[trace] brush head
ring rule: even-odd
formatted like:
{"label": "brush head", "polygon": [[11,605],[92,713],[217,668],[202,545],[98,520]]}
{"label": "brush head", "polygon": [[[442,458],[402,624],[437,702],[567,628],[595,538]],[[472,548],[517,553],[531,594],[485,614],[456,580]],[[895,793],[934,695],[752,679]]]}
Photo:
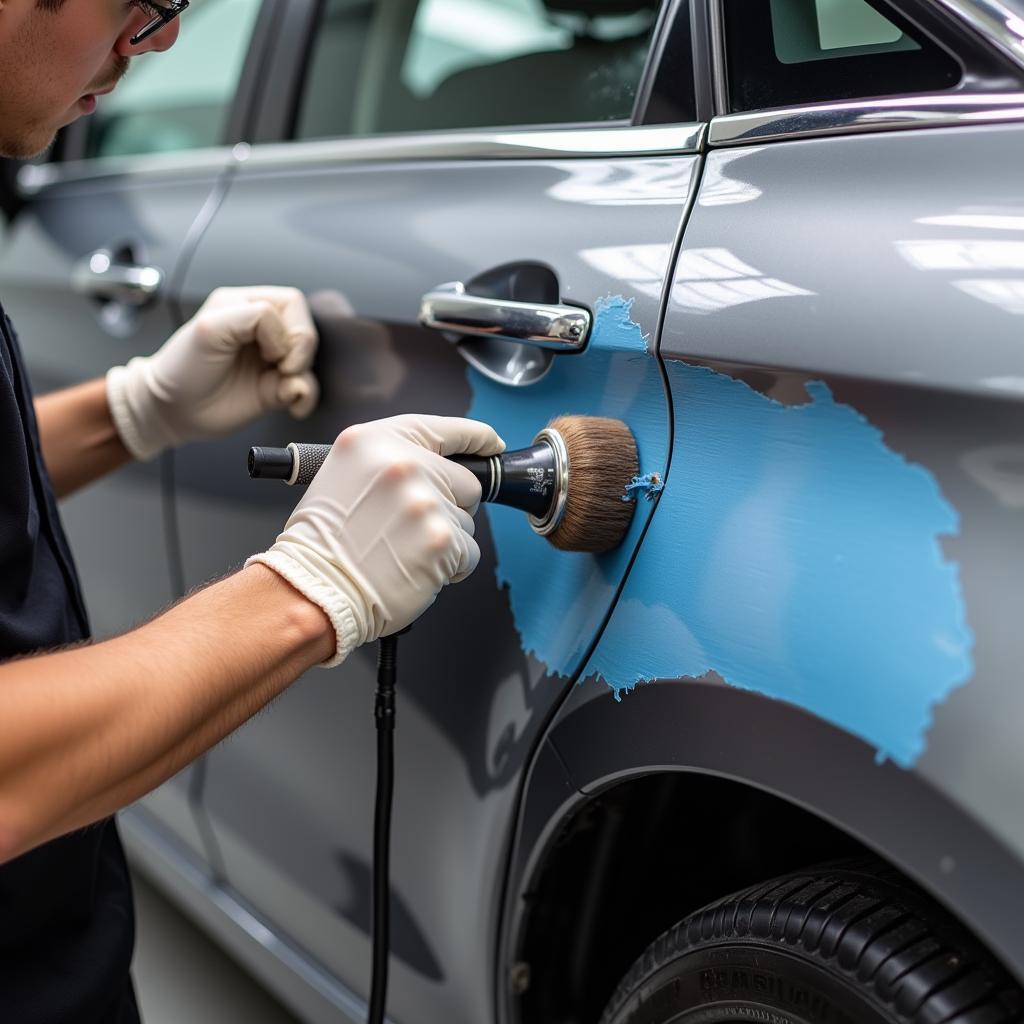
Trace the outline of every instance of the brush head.
{"label": "brush head", "polygon": [[604,417],[564,415],[553,419],[545,430],[558,434],[561,439],[568,462],[568,480],[561,517],[546,536],[553,545],[562,550],[600,552],[611,550],[621,543],[629,527],[636,502],[623,500],[627,486],[639,471],[636,443],[628,426],[620,420]]}

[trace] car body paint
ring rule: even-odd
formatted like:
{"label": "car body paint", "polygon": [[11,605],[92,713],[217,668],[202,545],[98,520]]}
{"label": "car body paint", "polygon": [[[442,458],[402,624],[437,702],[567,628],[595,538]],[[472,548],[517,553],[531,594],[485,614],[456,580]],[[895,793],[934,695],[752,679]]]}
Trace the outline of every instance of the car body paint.
{"label": "car body paint", "polygon": [[[1019,716],[1021,581],[1024,577],[1024,521],[1015,503],[1022,435],[1020,397],[1022,319],[1011,299],[1020,286],[1024,214],[1016,167],[1023,130],[1021,124],[802,140],[712,152],[684,237],[658,350],[670,373],[676,360],[712,367],[783,403],[805,403],[808,380],[825,380],[839,404],[849,405],[881,431],[886,446],[929,472],[960,520],[956,534],[939,535],[943,555],[955,562],[973,641],[971,680],[931,706],[933,721],[913,768],[1024,853],[1024,823],[1004,809],[1013,802],[1022,763],[1012,724]],[[685,447],[685,408],[676,400],[675,445]]]}
{"label": "car body paint", "polygon": [[717,674],[727,683],[792,702],[868,741],[882,756],[908,767],[922,751],[933,705],[971,677],[971,640],[956,564],[944,558],[939,540],[957,532],[959,518],[930,473],[886,446],[882,433],[853,408],[836,402],[823,381],[807,382],[805,404],[786,405],[719,371],[678,361],[666,363],[675,408],[677,438],[671,470],[650,528],[618,606],[585,672],[599,675],[620,694],[643,680]]}

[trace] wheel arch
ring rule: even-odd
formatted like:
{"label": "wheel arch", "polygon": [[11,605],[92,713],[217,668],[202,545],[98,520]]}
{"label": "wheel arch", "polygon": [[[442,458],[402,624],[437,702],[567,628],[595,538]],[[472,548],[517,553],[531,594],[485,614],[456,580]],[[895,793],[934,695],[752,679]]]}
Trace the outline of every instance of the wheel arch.
{"label": "wheel arch", "polygon": [[653,937],[683,915],[740,887],[823,860],[869,852],[882,857],[950,910],[1021,980],[1024,973],[1024,934],[1007,893],[1024,891],[1024,864],[975,819],[916,772],[877,762],[874,750],[860,740],[795,707],[714,682],[671,681],[642,686],[618,703],[591,682],[576,688],[545,738],[527,780],[512,858],[500,959],[501,1021],[582,1021],[599,1017],[603,989],[610,995],[622,974]]}

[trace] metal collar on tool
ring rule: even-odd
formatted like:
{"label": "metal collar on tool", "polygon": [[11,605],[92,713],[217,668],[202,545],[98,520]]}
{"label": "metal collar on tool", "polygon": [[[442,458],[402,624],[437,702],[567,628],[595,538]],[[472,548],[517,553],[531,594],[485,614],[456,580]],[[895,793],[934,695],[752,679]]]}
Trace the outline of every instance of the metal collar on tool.
{"label": "metal collar on tool", "polygon": [[558,527],[564,513],[568,491],[570,466],[568,452],[562,435],[557,431],[546,428],[538,432],[532,443],[547,443],[553,452],[554,460],[555,492],[554,499],[548,511],[542,518],[529,514],[527,519],[535,532],[542,536],[548,535]]}

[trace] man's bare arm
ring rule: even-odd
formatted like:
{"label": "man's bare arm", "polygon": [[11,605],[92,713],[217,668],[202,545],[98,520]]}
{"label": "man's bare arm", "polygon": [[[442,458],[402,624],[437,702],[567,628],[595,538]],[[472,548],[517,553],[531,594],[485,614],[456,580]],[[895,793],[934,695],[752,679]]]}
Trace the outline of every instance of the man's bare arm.
{"label": "man's bare arm", "polygon": [[121,466],[133,458],[122,442],[111,417],[104,378],[99,379],[39,397],[34,401],[44,459],[58,497],[62,497]]}
{"label": "man's bare arm", "polygon": [[469,470],[444,456],[455,454],[497,455],[505,445],[490,426],[469,419],[406,415],[349,428],[341,434],[271,548],[252,557],[240,572],[201,591],[129,634],[97,644],[0,664],[0,861],[10,859],[52,838],[101,819],[157,786],[264,706],[311,665],[337,663],[358,646],[403,628],[429,607],[446,584],[469,575],[480,559],[471,517],[481,498],[480,484]]}
{"label": "man's bare arm", "polygon": [[103,818],[150,791],[249,718],[311,666],[327,660],[335,650],[336,635],[325,613],[272,571],[256,563],[190,597],[136,630],[105,642],[0,664],[0,863],[50,839]]}

